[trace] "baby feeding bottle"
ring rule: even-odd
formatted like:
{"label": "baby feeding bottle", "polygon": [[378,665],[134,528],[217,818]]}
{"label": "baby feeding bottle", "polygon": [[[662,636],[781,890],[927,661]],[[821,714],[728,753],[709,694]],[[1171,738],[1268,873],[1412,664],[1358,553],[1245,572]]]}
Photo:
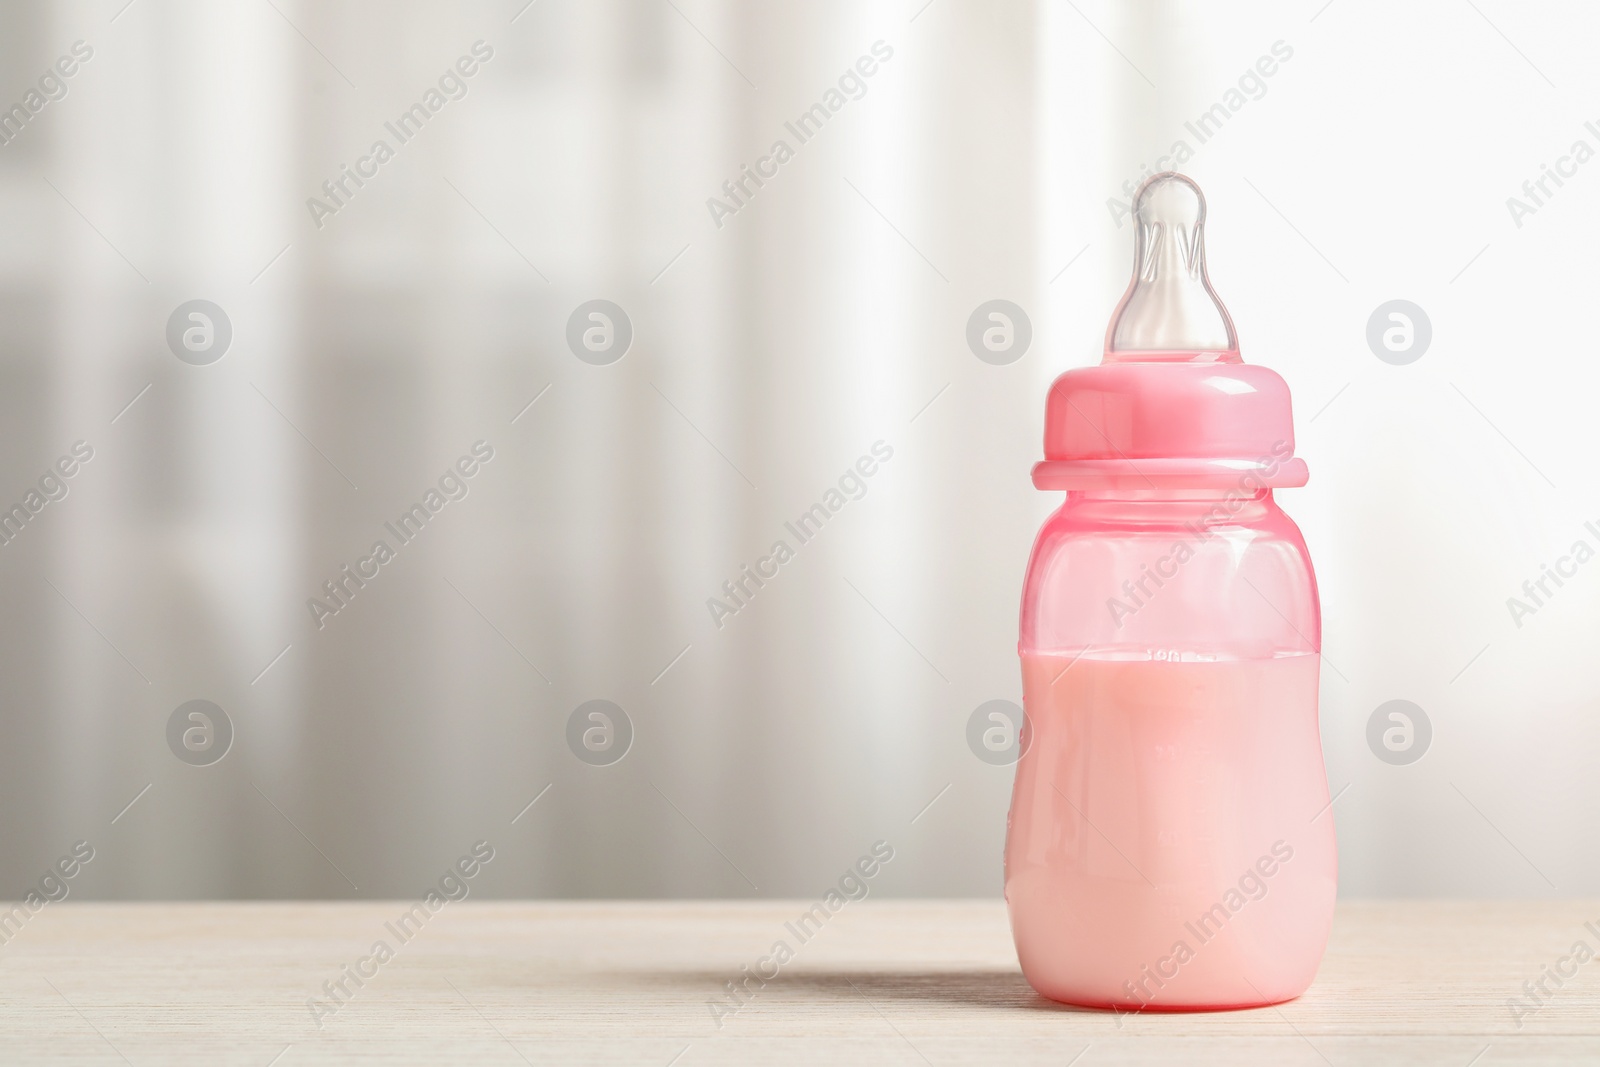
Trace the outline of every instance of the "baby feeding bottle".
{"label": "baby feeding bottle", "polygon": [[1131,1011],[1241,1008],[1285,1001],[1308,989],[1325,947],[1336,897],[1336,846],[1318,727],[1320,608],[1312,566],[1300,531],[1274,500],[1273,489],[1305,485],[1307,465],[1294,456],[1290,393],[1278,373],[1242,361],[1231,318],[1211,288],[1205,265],[1205,201],[1192,179],[1166,172],[1149,179],[1137,193],[1134,276],[1109,325],[1102,363],[1062,373],[1048,393],[1043,461],[1032,470],[1035,487],[1067,493],[1037,537],[1024,583],[1020,643],[1027,736],[1017,767],[1005,854],[1005,894],[1022,971],[1036,991],[1056,1001]]}

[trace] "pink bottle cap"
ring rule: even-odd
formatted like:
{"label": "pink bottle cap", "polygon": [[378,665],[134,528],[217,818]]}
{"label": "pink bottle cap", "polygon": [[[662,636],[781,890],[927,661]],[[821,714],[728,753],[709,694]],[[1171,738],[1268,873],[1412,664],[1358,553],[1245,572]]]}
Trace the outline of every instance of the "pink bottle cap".
{"label": "pink bottle cap", "polygon": [[1209,284],[1204,255],[1205,200],[1197,184],[1185,176],[1168,171],[1146,180],[1135,197],[1135,267],[1133,277],[1109,325],[1102,364],[1066,371],[1052,384],[1047,403],[1044,460],[1033,467],[1033,482],[1040,489],[1238,488],[1244,491],[1305,485],[1309,475],[1304,461],[1295,457],[1290,395],[1286,382],[1269,368],[1242,363],[1232,320]]}

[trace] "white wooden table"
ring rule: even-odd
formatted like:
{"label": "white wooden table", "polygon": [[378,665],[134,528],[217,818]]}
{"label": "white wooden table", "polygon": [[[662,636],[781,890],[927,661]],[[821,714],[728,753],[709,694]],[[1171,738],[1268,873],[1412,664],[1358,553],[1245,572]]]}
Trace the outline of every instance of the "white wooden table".
{"label": "white wooden table", "polygon": [[[809,902],[451,903],[402,943],[391,928],[410,903],[50,904],[0,947],[0,1063],[159,1065],[445,1064],[897,1064],[1032,1063],[1092,1067],[1130,1063],[1315,1065],[1600,1063],[1600,961],[1560,963],[1580,939],[1600,950],[1600,902],[1342,902],[1329,952],[1311,992],[1282,1007],[1212,1014],[1120,1015],[1055,1006],[1031,993],[1017,967],[1001,902],[914,902],[869,900],[847,905],[746,1005],[715,1023],[710,1005],[747,964],[754,969]],[[1518,1024],[1507,1002],[1547,967],[1576,972]],[[334,1011],[322,984],[342,979],[352,995]],[[399,951],[385,962],[370,957],[380,938]],[[372,974],[358,987],[343,969],[358,965]],[[320,1029],[307,1001],[322,998]]]}

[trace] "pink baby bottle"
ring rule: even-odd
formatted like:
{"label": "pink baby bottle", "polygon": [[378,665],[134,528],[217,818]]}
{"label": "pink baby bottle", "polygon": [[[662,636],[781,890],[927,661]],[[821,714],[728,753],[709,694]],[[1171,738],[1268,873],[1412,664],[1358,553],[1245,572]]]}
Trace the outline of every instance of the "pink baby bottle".
{"label": "pink baby bottle", "polygon": [[1109,325],[1103,361],[1057,377],[1048,396],[1043,460],[1032,471],[1036,488],[1066,491],[1066,500],[1039,532],[1025,580],[1019,642],[1028,737],[1017,767],[1005,854],[1005,893],[1022,971],[1036,991],[1056,1001],[1131,1011],[1241,1008],[1282,1002],[1307,990],[1324,951],[1336,898],[1336,844],[1318,725],[1320,610],[1313,569],[1301,533],[1274,500],[1273,489],[1305,485],[1307,465],[1294,456],[1290,393],[1279,374],[1242,362],[1232,321],[1210,286],[1204,259],[1205,201],[1192,179],[1169,172],[1148,179],[1137,195],[1134,277]]}

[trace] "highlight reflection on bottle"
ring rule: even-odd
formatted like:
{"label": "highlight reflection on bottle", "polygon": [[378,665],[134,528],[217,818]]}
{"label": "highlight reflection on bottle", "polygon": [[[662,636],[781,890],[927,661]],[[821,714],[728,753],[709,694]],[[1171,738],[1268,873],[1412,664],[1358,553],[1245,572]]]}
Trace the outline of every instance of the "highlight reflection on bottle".
{"label": "highlight reflection on bottle", "polygon": [[1135,275],[1109,326],[1103,362],[1064,373],[1049,390],[1044,460],[1033,469],[1035,486],[1068,494],[1038,535],[1025,583],[1019,644],[1032,745],[1018,762],[1006,849],[1006,896],[1021,965],[1033,988],[1053,1000],[1125,1010],[1196,1010],[1255,1006],[1289,1000],[1310,986],[1325,947],[1336,894],[1336,846],[1317,722],[1320,612],[1314,574],[1300,531],[1274,502],[1273,489],[1306,484],[1307,466],[1294,455],[1289,391],[1277,373],[1242,362],[1232,321],[1210,287],[1204,256],[1204,199],[1191,179],[1168,172],[1147,181],[1136,197]]}

